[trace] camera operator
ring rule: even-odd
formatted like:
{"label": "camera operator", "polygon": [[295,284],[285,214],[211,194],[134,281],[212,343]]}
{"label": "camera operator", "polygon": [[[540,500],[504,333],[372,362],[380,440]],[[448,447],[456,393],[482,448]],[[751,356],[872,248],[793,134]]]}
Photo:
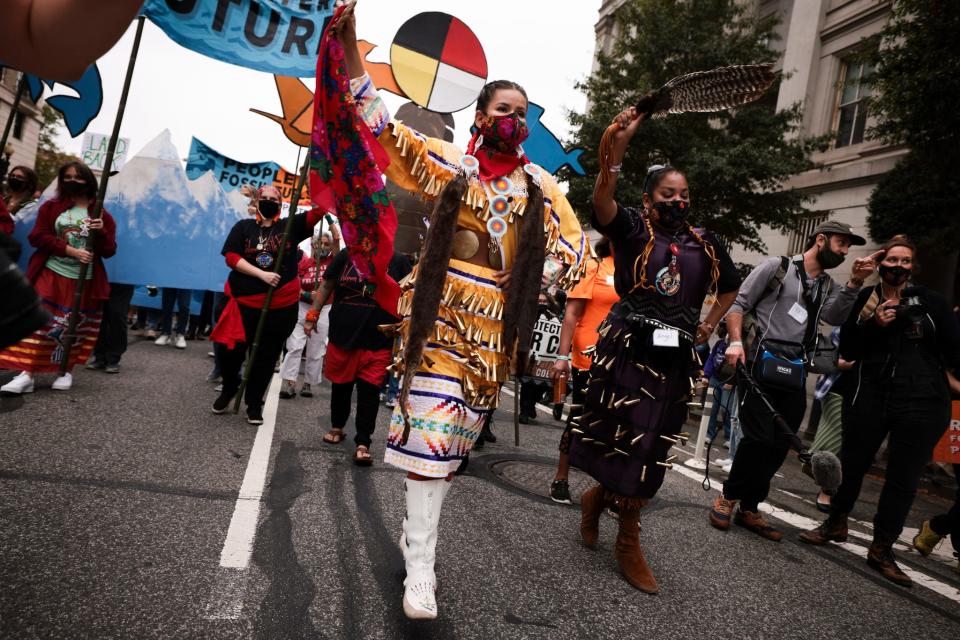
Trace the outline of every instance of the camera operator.
{"label": "camera operator", "polygon": [[857,500],[864,476],[884,439],[889,436],[886,476],[874,519],[874,536],[866,562],[888,579],[902,586],[910,586],[913,581],[898,568],[891,547],[899,536],[914,499],[920,475],[950,420],[950,398],[946,372],[960,368],[960,325],[944,298],[935,292],[907,284],[916,263],[916,247],[904,236],[895,236],[884,248],[885,254],[879,266],[881,283],[860,293],[851,315],[840,330],[840,357],[856,363],[849,375],[856,379],[856,390],[845,395],[843,408],[842,483],[832,501],[830,515],[820,527],[801,535],[801,541],[817,545],[847,539],[847,516]]}
{"label": "camera operator", "polygon": [[[846,319],[865,278],[873,273],[879,253],[855,260],[846,286],[837,285],[825,271],[839,267],[852,245],[865,245],[865,239],[853,233],[850,225],[827,220],[815,229],[803,254],[790,258],[772,257],[758,265],[744,282],[727,316],[729,339],[725,360],[730,367],[746,362],[766,398],[796,434],[806,409],[805,369],[806,356],[816,337],[820,320],[837,326]],[[729,529],[735,503],[741,501],[733,522],[770,540],[779,541],[783,533],[769,524],[759,512],[759,505],[767,496],[772,478],[785,460],[789,447],[788,439],[776,433],[771,414],[762,397],[743,383],[738,390],[743,438],[738,447],[729,476],[709,515],[710,524],[721,530]],[[749,342],[745,354],[744,339]]]}

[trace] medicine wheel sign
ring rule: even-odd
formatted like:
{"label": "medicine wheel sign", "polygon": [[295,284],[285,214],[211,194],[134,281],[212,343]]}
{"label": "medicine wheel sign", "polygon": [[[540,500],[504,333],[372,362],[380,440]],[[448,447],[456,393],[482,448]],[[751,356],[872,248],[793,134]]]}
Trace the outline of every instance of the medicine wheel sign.
{"label": "medicine wheel sign", "polygon": [[443,12],[424,12],[413,17],[403,24],[395,36],[390,53],[392,71],[398,85],[413,102],[427,109],[441,113],[451,113],[464,109],[475,101],[486,81],[488,71],[485,53],[475,34],[459,19]]}

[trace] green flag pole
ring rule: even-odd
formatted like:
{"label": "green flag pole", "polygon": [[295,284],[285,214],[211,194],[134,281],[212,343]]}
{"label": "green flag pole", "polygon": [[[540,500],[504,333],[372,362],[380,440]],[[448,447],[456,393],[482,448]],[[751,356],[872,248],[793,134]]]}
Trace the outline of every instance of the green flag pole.
{"label": "green flag pole", "polygon": [[[117,145],[136,60],[138,55],[145,18],[141,15],[137,20],[137,27],[112,134],[108,146],[96,201],[90,215],[90,219],[100,219],[110,173]],[[69,355],[75,341],[81,303],[89,269],[92,264],[92,263],[81,263],[78,280],[75,288],[72,308],[69,316],[60,368],[60,376],[64,375],[67,371],[69,363]],[[86,240],[86,250],[93,253],[97,232],[91,229]]]}
{"label": "green flag pole", "polygon": [[[259,318],[250,352],[245,365],[242,381],[235,397],[233,410],[235,414],[238,413],[243,394],[255,361],[270,305],[275,291],[275,286],[269,286]],[[309,164],[305,162],[301,169],[299,178],[294,192],[291,197],[291,202],[277,258],[273,272],[279,274],[284,259],[287,240],[290,234],[302,191],[305,183]]]}

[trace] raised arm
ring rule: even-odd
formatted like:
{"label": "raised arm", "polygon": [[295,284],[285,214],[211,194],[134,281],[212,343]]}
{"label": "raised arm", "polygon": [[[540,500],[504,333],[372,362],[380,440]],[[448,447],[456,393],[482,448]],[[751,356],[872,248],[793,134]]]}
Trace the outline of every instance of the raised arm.
{"label": "raised arm", "polygon": [[[601,148],[601,154],[605,152],[606,158],[601,158],[601,165],[609,168],[608,172],[601,171],[597,178],[593,198],[594,211],[598,221],[602,225],[609,225],[614,219],[617,212],[617,205],[614,199],[614,195],[621,167],[629,142],[635,134],[641,123],[647,116],[643,114],[637,114],[636,109],[632,107],[617,115],[614,122],[619,128],[613,135],[611,148],[607,151]],[[605,179],[605,174],[610,177]]]}

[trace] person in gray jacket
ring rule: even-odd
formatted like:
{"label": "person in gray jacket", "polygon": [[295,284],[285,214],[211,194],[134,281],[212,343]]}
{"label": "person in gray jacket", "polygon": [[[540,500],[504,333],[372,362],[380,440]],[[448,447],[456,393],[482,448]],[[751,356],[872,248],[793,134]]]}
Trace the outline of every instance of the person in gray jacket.
{"label": "person in gray jacket", "polygon": [[[820,321],[839,326],[845,321],[866,278],[875,271],[878,254],[855,260],[850,278],[844,287],[837,285],[825,271],[839,267],[852,245],[866,245],[866,239],[853,233],[850,225],[827,220],[815,229],[803,253],[789,259],[778,257],[767,258],[749,274],[727,316],[729,344],[725,353],[728,366],[745,363],[765,396],[794,433],[798,432],[806,407],[805,379],[802,370],[806,355],[814,344]],[[769,409],[757,394],[741,379],[738,391],[743,439],[739,446],[728,478],[710,513],[710,523],[721,531],[729,528],[735,504],[741,502],[733,522],[770,540],[779,541],[783,533],[770,525],[759,512],[758,505],[767,497],[771,480],[785,459],[790,445],[785,434],[777,433]],[[751,316],[751,333],[746,354],[743,341],[744,317],[747,313]],[[775,376],[791,370],[793,374],[777,381]],[[772,364],[772,376],[764,376]]]}

